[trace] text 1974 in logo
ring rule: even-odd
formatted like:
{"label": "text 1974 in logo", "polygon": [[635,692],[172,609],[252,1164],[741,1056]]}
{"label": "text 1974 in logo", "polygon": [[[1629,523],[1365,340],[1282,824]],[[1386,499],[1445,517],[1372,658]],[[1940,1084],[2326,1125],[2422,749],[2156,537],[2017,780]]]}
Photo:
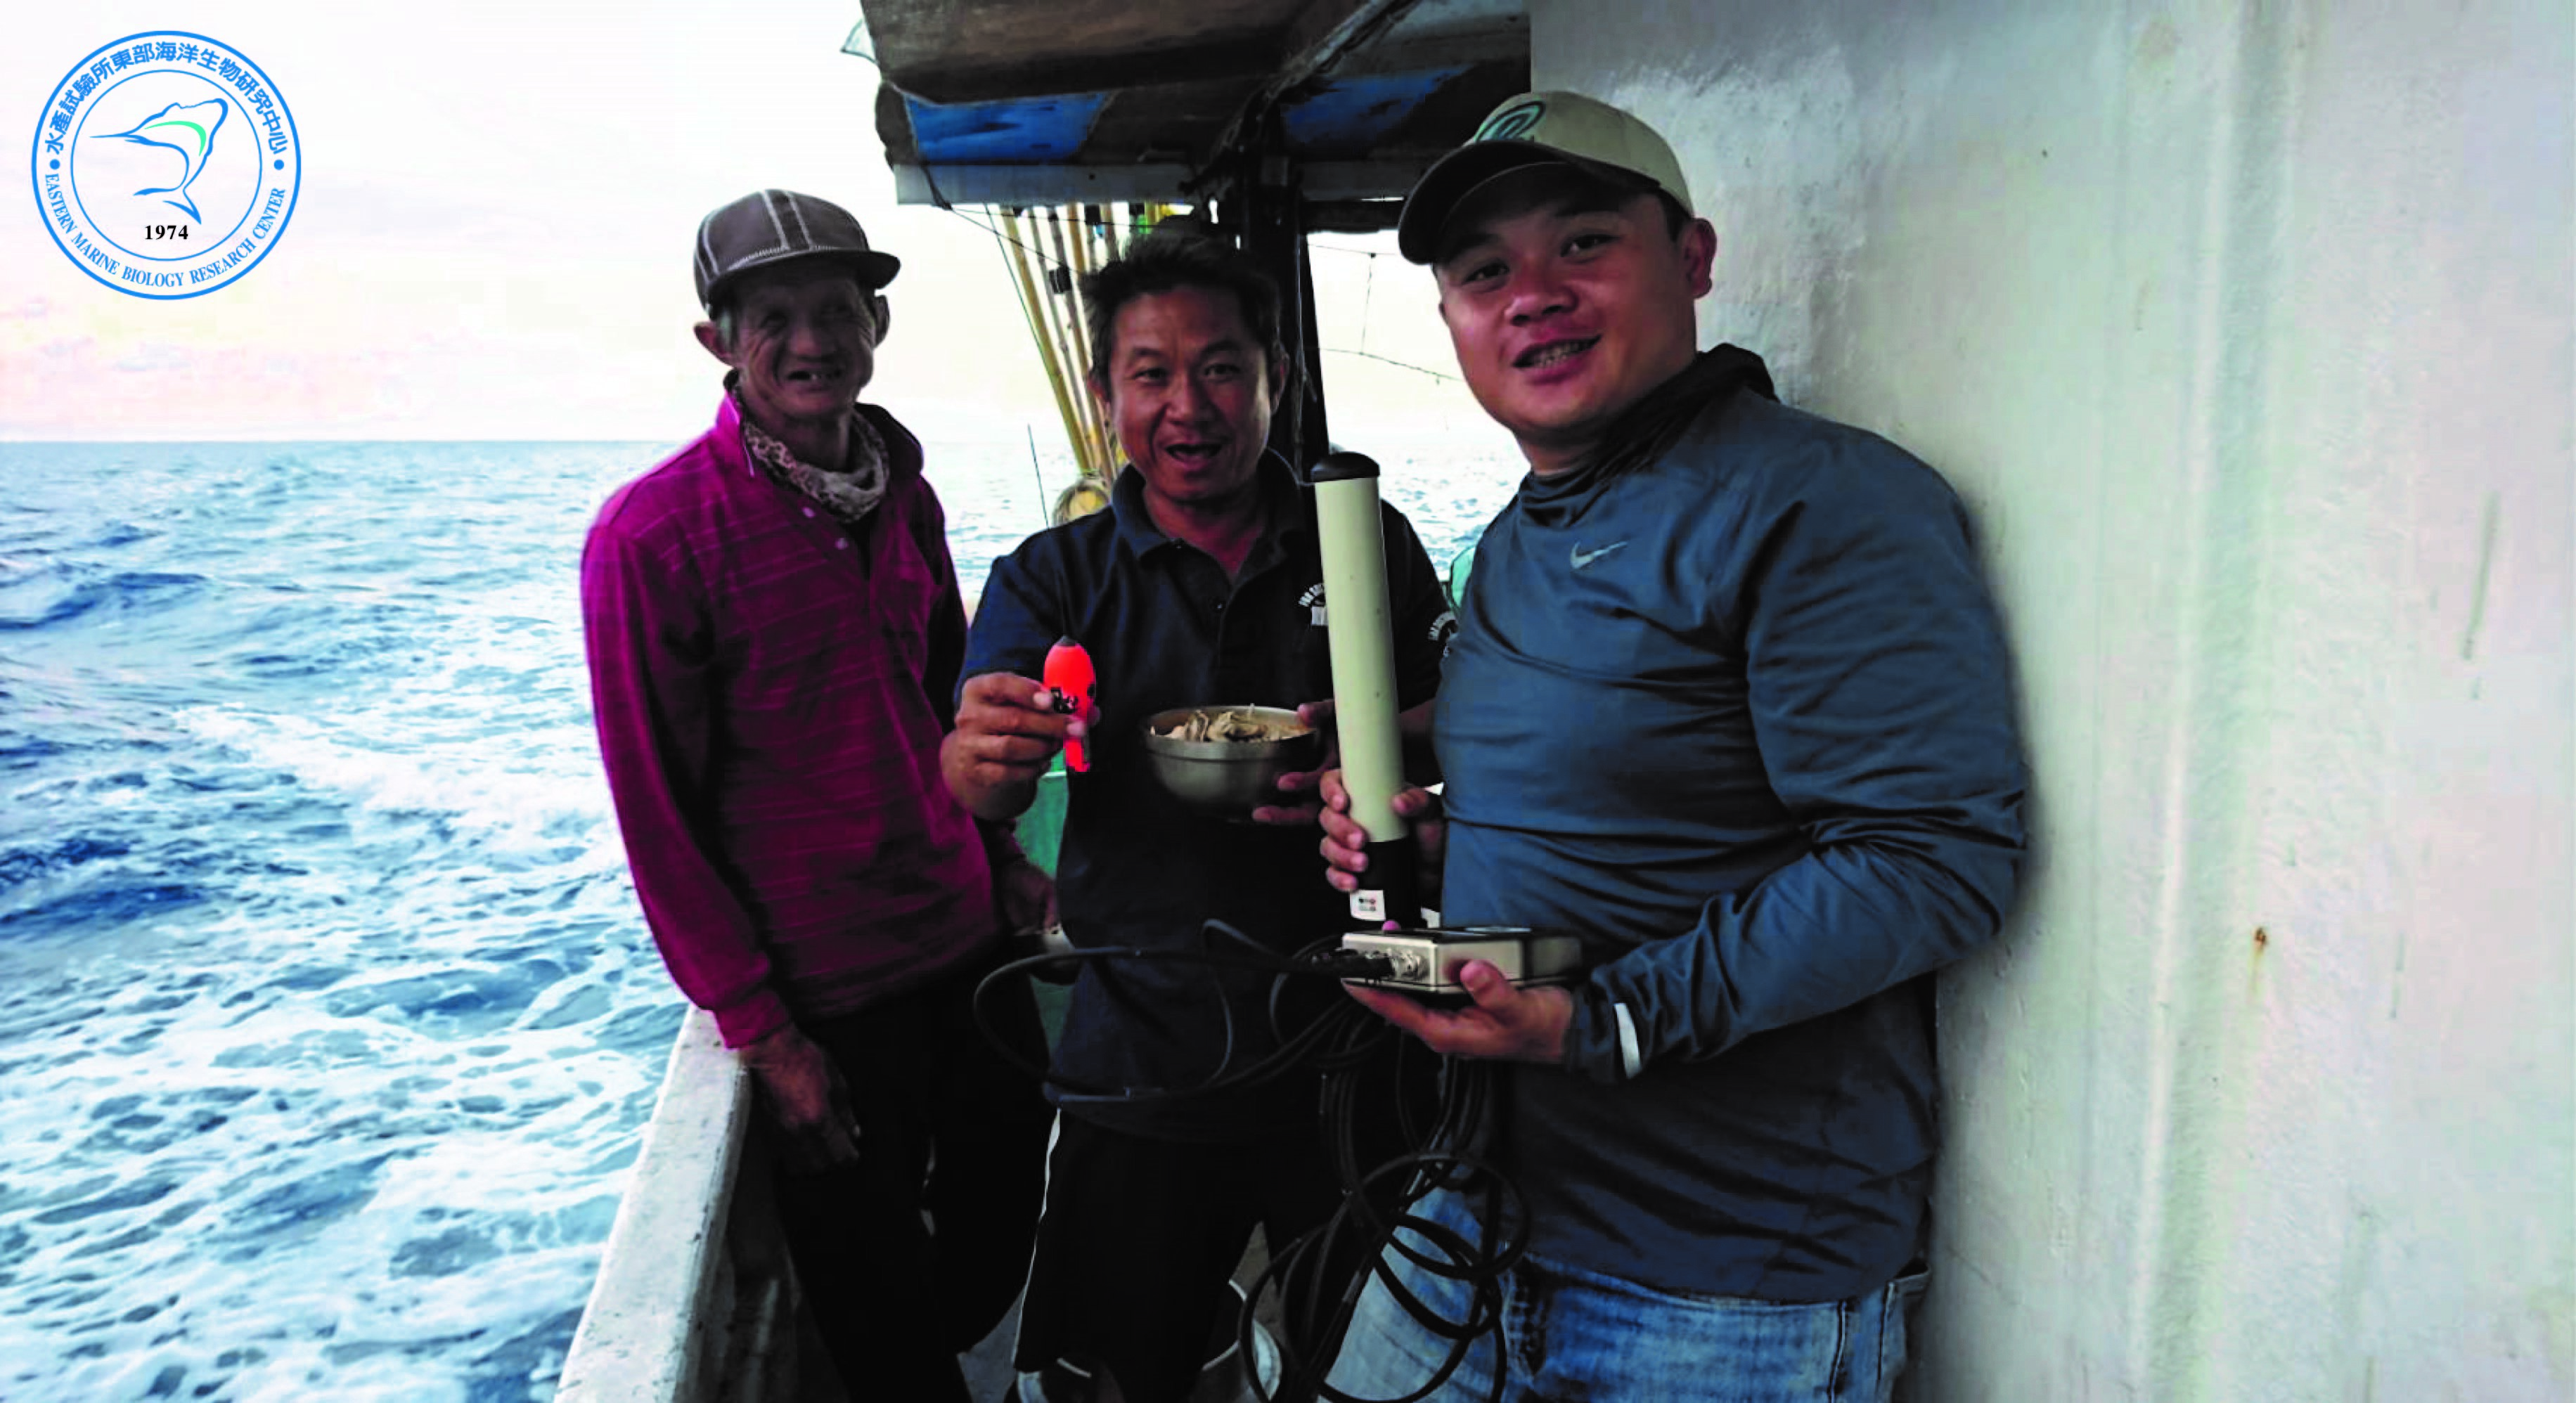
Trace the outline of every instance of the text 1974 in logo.
{"label": "text 1974 in logo", "polygon": [[177,299],[210,293],[247,273],[274,247],[292,214],[301,180],[300,145],[285,102],[265,73],[231,47],[201,35],[165,30],[130,35],[83,58],[48,98],[39,122],[30,165],[35,194],[50,233],[79,268],[111,288],[144,298]]}

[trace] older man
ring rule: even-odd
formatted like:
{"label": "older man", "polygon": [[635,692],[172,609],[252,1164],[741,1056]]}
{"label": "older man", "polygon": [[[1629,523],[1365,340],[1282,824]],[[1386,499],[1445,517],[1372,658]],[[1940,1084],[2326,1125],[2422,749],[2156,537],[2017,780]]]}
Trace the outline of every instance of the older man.
{"label": "older man", "polygon": [[[1001,829],[981,829],[942,784],[938,762],[966,627],[937,497],[923,476],[921,446],[886,410],[858,402],[890,325],[885,287],[899,268],[843,209],[807,195],[768,189],[718,209],[700,225],[694,266],[701,346],[729,370],[712,429],[609,498],[582,560],[582,591],[598,733],[636,888],[667,969],[752,1070],[780,1161],[779,1200],[798,1274],[846,1385],[870,1397],[965,1398],[957,1357],[1007,1311],[1034,1226],[1046,1117],[1043,1100],[976,1032],[967,1001],[979,976],[998,962],[1005,924],[1036,921],[1048,890]],[[1023,993],[1000,1014],[1029,1057],[1040,1055],[1034,1009]]]}
{"label": "older man", "polygon": [[[1499,1336],[1478,1341],[1437,1399],[1505,1398],[1884,1400],[1904,1360],[1907,1307],[1921,1287],[1936,1098],[1929,974],[1996,933],[2017,880],[2025,778],[2003,639],[1958,500],[1935,472],[1881,438],[1779,405],[1760,360],[1730,345],[1697,354],[1693,303],[1711,290],[1716,241],[1663,138],[1629,114],[1572,93],[1534,93],[1508,102],[1419,182],[1400,217],[1400,251],[1435,270],[1441,311],[1470,390],[1524,451],[1532,473],[1482,538],[1433,722],[1446,799],[1445,920],[1568,928],[1586,936],[1594,962],[1578,987],[1516,989],[1489,963],[1465,968],[1472,1005],[1445,1011],[1366,989],[1355,996],[1441,1053],[1508,1062],[1510,1094],[1494,1160],[1525,1204],[1528,1255],[1499,1278]],[[1361,1301],[1331,1382],[1361,1399],[1406,1396],[1428,1384],[1449,1346],[1376,1286]],[[1465,1289],[1391,1253],[1386,1269],[1457,1322],[1469,1319]],[[1365,839],[1340,806],[1326,811],[1326,855],[1347,887]],[[1472,1238],[1479,1231],[1471,1197],[1438,1193],[1422,1211]],[[1398,809],[1428,818],[1429,796],[1413,791]]]}
{"label": "older man", "polygon": [[[1286,463],[1266,450],[1271,411],[1288,384],[1274,285],[1240,252],[1206,234],[1163,228],[1085,280],[1096,391],[1128,454],[1108,511],[1038,535],[995,565],[974,621],[957,729],[947,743],[947,777],[970,809],[992,820],[1018,813],[1076,720],[1056,714],[1035,675],[1060,635],[1084,644],[1097,666],[1100,721],[1088,734],[1089,770],[1072,775],[1060,867],[1063,926],[1075,946],[1196,947],[1203,921],[1219,917],[1282,952],[1343,930],[1342,904],[1326,884],[1306,816],[1293,827],[1230,823],[1188,813],[1152,778],[1141,743],[1144,718],[1168,708],[1218,703],[1302,704],[1328,696],[1331,677],[1314,512]],[[1022,1315],[1018,1360],[1059,1398],[1074,1370],[1113,1376],[1129,1403],[1182,1399],[1192,1386],[1225,1285],[1257,1221],[1274,1253],[1329,1215],[1340,1196],[1316,1126],[1316,1076],[1303,1071],[1221,1098],[1178,1099],[1060,1092],[1045,1211]],[[1272,1050],[1262,980],[1161,963],[1088,964],[1075,987],[1055,1062],[1063,1074],[1096,1087],[1184,1089]],[[1410,706],[1432,695],[1450,620],[1437,578],[1409,523],[1384,509],[1400,699]]]}

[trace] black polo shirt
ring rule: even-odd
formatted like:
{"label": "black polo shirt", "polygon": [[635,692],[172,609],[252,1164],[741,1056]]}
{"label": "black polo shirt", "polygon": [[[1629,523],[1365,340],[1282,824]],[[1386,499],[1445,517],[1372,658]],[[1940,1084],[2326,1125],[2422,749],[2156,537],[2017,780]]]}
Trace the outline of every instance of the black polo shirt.
{"label": "black polo shirt", "polygon": [[[1069,776],[1068,807],[1056,878],[1063,924],[1073,944],[1197,948],[1203,921],[1219,917],[1282,952],[1345,929],[1347,900],[1325,883],[1317,829],[1210,820],[1185,812],[1151,777],[1141,743],[1143,720],[1163,709],[1221,703],[1291,707],[1332,695],[1322,579],[1311,495],[1274,454],[1259,469],[1271,521],[1232,583],[1216,560],[1153,525],[1137,471],[1119,474],[1108,511],[1036,535],[994,565],[973,618],[963,678],[997,671],[1035,679],[1059,636],[1080,641],[1095,663],[1100,714],[1087,744],[1091,770]],[[1055,1064],[1068,1077],[1123,1087],[1184,1087],[1208,1080],[1226,1054],[1221,987],[1234,1014],[1234,1066],[1270,1051],[1265,978],[1163,963],[1126,962],[1115,969],[1087,965],[1074,990]],[[1065,1110],[1125,1132],[1172,1139],[1237,1141],[1312,1123],[1314,1079],[1295,1074],[1251,1094],[1138,1104],[1054,1094]],[[1452,619],[1435,569],[1405,516],[1382,507],[1399,706],[1411,707],[1433,696]]]}

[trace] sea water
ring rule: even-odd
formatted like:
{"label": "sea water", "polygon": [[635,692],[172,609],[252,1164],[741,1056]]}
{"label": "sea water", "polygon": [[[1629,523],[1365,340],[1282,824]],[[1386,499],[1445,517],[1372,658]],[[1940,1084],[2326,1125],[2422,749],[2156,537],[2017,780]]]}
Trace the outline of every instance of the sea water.
{"label": "sea water", "polygon": [[[667,451],[666,444],[0,445],[0,1400],[512,1400],[549,1397],[600,1257],[682,1009],[638,916],[595,754],[575,592],[580,539],[603,496]],[[965,588],[1031,529],[1070,470],[1013,442],[932,442],[929,455]],[[1454,464],[1430,447],[1385,454],[1387,490],[1444,565],[1507,497],[1517,469],[1496,459]]]}

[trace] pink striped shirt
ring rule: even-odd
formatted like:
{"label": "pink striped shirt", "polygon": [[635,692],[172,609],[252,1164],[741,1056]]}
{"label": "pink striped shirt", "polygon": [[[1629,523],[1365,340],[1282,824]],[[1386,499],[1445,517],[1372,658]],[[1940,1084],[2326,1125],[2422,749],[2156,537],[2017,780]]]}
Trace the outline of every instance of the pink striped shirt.
{"label": "pink striped shirt", "polygon": [[662,958],[685,995],[715,1015],[727,1046],[743,1046],[791,1022],[844,1014],[927,981],[984,951],[998,938],[989,866],[977,825],[942,783],[937,755],[964,645],[965,619],[937,497],[922,474],[920,444],[885,411],[861,405],[887,442],[891,473],[885,500],[854,529],[764,474],[745,457],[738,408],[727,398],[712,430],[609,498],[592,529],[582,560],[581,586],[596,725],[635,885]]}

